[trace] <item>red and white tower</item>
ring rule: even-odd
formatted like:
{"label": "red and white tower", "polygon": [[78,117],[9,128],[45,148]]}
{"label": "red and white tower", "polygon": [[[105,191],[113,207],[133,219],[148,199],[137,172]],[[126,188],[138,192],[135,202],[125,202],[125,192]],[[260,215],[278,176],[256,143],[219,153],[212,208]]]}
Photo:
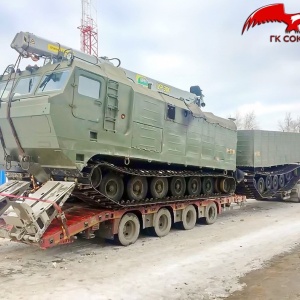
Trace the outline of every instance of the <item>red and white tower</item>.
{"label": "red and white tower", "polygon": [[82,4],[82,13],[81,26],[79,27],[81,34],[81,51],[88,54],[93,55],[98,57],[98,31],[97,24],[95,18],[93,18],[92,14],[92,10],[93,8],[94,15],[97,16],[97,13],[96,8],[92,6],[92,0],[81,0]]}

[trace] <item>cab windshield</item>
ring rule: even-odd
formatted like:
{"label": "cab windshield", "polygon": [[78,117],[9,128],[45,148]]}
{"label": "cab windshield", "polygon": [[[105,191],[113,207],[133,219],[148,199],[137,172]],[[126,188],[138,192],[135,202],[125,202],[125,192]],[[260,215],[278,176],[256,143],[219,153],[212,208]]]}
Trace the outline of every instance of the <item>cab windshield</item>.
{"label": "cab windshield", "polygon": [[22,78],[18,81],[14,90],[14,97],[19,96],[27,95],[33,93],[35,90],[39,81],[40,81],[40,76],[32,76],[30,77]]}
{"label": "cab windshield", "polygon": [[10,92],[12,85],[12,81],[11,81],[7,83],[7,81],[4,81],[0,83],[0,100],[3,100],[7,98]]}
{"label": "cab windshield", "polygon": [[41,93],[54,91],[61,90],[65,85],[69,77],[69,70],[64,70],[66,71],[59,71],[53,72],[44,76],[38,88],[37,93]]}

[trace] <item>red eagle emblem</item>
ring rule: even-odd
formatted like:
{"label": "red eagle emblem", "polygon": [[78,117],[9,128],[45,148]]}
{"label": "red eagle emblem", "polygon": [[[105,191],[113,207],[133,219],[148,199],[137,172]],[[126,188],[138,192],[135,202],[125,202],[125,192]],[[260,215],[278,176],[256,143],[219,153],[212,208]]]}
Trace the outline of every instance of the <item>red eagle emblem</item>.
{"label": "red eagle emblem", "polygon": [[300,13],[294,14],[285,14],[284,4],[278,4],[273,4],[262,7],[252,13],[248,18],[245,23],[243,28],[242,33],[243,34],[245,30],[258,25],[271,22],[282,22],[287,25],[286,30],[287,33],[290,33],[291,31],[295,31],[295,33],[299,33],[300,17]]}

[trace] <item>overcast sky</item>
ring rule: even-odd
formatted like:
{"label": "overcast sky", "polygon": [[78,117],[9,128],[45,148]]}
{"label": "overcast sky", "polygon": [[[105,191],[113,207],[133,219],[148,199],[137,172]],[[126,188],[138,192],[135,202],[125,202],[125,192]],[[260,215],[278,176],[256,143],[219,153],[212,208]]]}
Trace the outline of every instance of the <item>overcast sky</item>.
{"label": "overcast sky", "polygon": [[[300,115],[300,86],[298,73],[300,69],[300,43],[270,43],[270,35],[285,35],[285,25],[281,23],[270,23],[255,27],[241,35],[243,24],[252,12],[262,6],[273,3],[269,1],[251,0],[154,0],[150,1],[140,0],[122,0],[114,1],[94,0],[98,8],[99,46],[99,56],[120,57],[123,67],[188,91],[191,85],[199,84],[205,95],[206,111],[210,111],[219,116],[226,117],[238,111],[243,114],[255,110],[261,129],[278,130],[278,120],[283,119],[286,112],[292,112],[294,117]],[[9,1],[0,0],[1,28],[1,57],[0,66],[2,71],[9,64],[15,62],[18,54],[9,47],[15,34],[20,31],[27,31],[73,48],[80,49],[80,34],[77,28],[80,24],[81,14],[81,0],[23,1],[19,0]],[[300,2],[288,0],[284,2],[287,14],[300,12]]]}

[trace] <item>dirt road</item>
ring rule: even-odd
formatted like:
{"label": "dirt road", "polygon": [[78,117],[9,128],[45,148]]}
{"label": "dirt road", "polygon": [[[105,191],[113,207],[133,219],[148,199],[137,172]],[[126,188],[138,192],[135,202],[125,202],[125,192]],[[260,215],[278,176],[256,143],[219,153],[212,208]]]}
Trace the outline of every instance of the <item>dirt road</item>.
{"label": "dirt road", "polygon": [[74,244],[56,247],[45,251],[4,240],[0,241],[0,285],[1,299],[81,299],[207,299],[220,299],[242,289],[245,283],[239,283],[239,279],[252,270],[258,269],[275,256],[290,250],[300,243],[300,204],[268,202],[258,202],[250,200],[245,208],[231,211],[223,214],[213,226],[198,225],[192,231],[182,231],[174,230],[167,236],[161,239],[141,236],[136,244],[128,247],[120,247],[108,244],[100,240],[77,240]]}

